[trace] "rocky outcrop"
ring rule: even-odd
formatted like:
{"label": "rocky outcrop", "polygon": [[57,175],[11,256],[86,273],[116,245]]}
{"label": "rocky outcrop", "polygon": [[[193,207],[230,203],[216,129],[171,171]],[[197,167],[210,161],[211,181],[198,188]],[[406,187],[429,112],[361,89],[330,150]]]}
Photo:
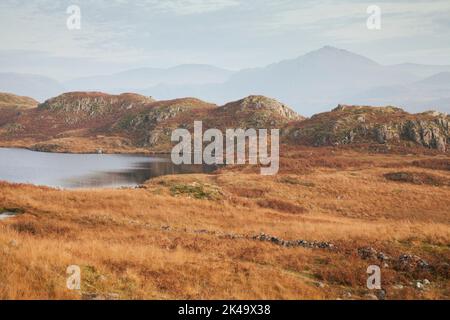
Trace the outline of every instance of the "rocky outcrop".
{"label": "rocky outcrop", "polygon": [[377,260],[384,263],[391,263],[395,269],[403,271],[426,270],[432,267],[427,261],[418,256],[410,254],[402,254],[396,258],[388,255],[371,247],[362,247],[357,250],[360,257],[365,260]]}
{"label": "rocky outcrop", "polygon": [[186,98],[157,102],[150,105],[142,111],[136,114],[125,115],[114,127],[115,130],[121,131],[125,131],[134,135],[137,142],[140,146],[153,147],[157,145],[170,143],[170,136],[173,129],[178,128],[192,126],[194,120],[203,120],[203,117],[197,118],[192,116],[197,112],[208,111],[216,108],[216,106],[194,98]]}
{"label": "rocky outcrop", "polygon": [[399,108],[388,107],[351,106],[341,105],[331,111],[313,116],[312,118],[298,123],[288,128],[287,133],[288,137],[298,143],[318,146],[331,145],[342,145],[358,143],[401,144],[409,144],[421,146],[445,152],[450,142],[449,117],[445,114],[432,111],[416,114],[410,114]]}
{"label": "rocky outcrop", "polygon": [[[177,128],[184,128],[192,131],[194,121],[203,120],[203,129],[216,128],[223,131],[229,128],[281,129],[283,142],[316,146],[336,146],[362,144],[384,145],[388,150],[391,145],[420,146],[445,152],[449,150],[450,136],[450,119],[448,115],[433,111],[416,114],[410,114],[399,108],[340,105],[332,111],[319,114],[307,120],[281,102],[262,96],[251,96],[217,107],[216,105],[193,98],[188,98],[163,101],[156,101],[152,98],[130,93],[115,95],[96,92],[73,92],[66,93],[46,101],[36,108],[26,109],[4,109],[0,114],[0,136],[11,140],[24,138],[33,140],[33,145],[41,142],[48,146],[48,142],[61,137],[82,137],[94,140],[98,137],[119,137],[130,141],[130,146],[147,148],[157,151],[167,151],[171,144],[170,137],[173,130]],[[9,96],[5,101],[21,99]],[[36,102],[26,100],[31,104]]]}
{"label": "rocky outcrop", "polygon": [[181,103],[176,103],[172,105],[157,106],[157,105],[134,116],[124,118],[119,124],[122,128],[133,130],[146,129],[151,129],[155,128],[158,124],[164,121],[174,118],[183,113],[194,108],[190,105]]}
{"label": "rocky outcrop", "polygon": [[271,127],[280,127],[285,125],[289,122],[303,120],[304,118],[296,113],[296,112],[286,105],[276,100],[262,96],[250,96],[243,99],[229,103],[217,109],[215,113],[217,117],[221,117],[225,121],[229,119],[230,124],[234,122],[235,128],[239,127],[243,128],[248,127],[260,128]]}
{"label": "rocky outcrop", "polygon": [[274,99],[263,96],[250,96],[243,99],[233,103],[228,104],[222,107],[224,110],[229,109],[234,109],[235,112],[242,111],[252,111],[265,110],[270,113],[274,116],[278,116],[288,121],[293,120],[305,119],[299,115],[288,106]]}
{"label": "rocky outcrop", "polygon": [[401,130],[402,135],[407,139],[425,147],[437,149],[441,151],[446,151],[449,140],[449,120],[447,116],[438,116],[433,119],[425,120],[406,121],[402,127]]}
{"label": "rocky outcrop", "polygon": [[252,237],[253,240],[257,240],[262,241],[269,242],[273,244],[285,247],[301,247],[305,248],[326,249],[335,250],[336,246],[329,242],[314,241],[300,240],[284,240],[280,238],[262,233]]}
{"label": "rocky outcrop", "polygon": [[64,115],[67,124],[73,124],[86,119],[104,116],[108,114],[127,111],[137,107],[141,107],[147,104],[154,102],[155,100],[149,97],[129,93],[118,95],[113,95],[97,92],[74,92],[70,93],[66,93],[46,101],[38,106],[38,109],[42,111],[48,111],[54,114]]}
{"label": "rocky outcrop", "polygon": [[170,136],[173,129],[180,128],[184,128],[192,131],[194,121],[202,121],[204,129],[209,128],[216,128],[222,130],[229,128],[282,128],[291,121],[304,119],[291,109],[285,105],[273,99],[261,96],[252,96],[230,103],[220,107],[202,101],[197,99],[189,98],[158,102],[151,105],[143,111],[136,115],[124,117],[115,127],[119,130],[124,130],[134,133],[140,146],[153,147],[163,144],[170,144]]}

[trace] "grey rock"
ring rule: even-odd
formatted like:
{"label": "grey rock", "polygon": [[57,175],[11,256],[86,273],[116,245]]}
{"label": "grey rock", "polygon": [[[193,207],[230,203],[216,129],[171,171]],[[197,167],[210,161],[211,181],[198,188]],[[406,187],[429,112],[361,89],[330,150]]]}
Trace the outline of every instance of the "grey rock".
{"label": "grey rock", "polygon": [[424,288],[424,286],[422,282],[418,281],[416,281],[415,286],[416,289],[423,290]]}
{"label": "grey rock", "polygon": [[348,299],[352,297],[352,294],[349,292],[345,292],[343,295],[343,297]]}
{"label": "grey rock", "polygon": [[383,289],[379,290],[376,291],[376,295],[378,299],[379,300],[385,300],[386,298],[386,291]]}
{"label": "grey rock", "polygon": [[315,285],[320,288],[325,288],[325,284],[321,282],[316,282]]}
{"label": "grey rock", "polygon": [[374,248],[370,247],[365,247],[361,248],[358,248],[358,252],[359,256],[363,259],[369,259],[376,258],[378,253]]}

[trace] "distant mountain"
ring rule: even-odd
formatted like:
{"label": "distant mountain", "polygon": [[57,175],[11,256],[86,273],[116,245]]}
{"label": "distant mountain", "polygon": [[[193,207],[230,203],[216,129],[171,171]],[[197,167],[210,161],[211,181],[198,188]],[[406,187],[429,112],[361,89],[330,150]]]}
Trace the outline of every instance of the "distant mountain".
{"label": "distant mountain", "polygon": [[172,85],[198,85],[210,83],[222,83],[229,79],[234,72],[208,65],[193,65],[182,65],[166,69],[156,68],[145,68],[135,69],[113,74],[75,79],[64,83],[64,85],[68,90],[75,91],[92,91],[92,90],[116,93],[127,91],[134,91],[161,84]]}
{"label": "distant mountain", "polygon": [[418,112],[432,109],[450,113],[450,72],[442,72],[409,84],[392,86],[384,86],[372,88],[353,97],[350,100],[355,103],[362,104],[382,105],[391,104],[401,106],[412,112]]}
{"label": "distant mountain", "polygon": [[335,102],[344,101],[350,94],[382,84],[396,84],[410,81],[415,78],[407,73],[393,71],[367,58],[347,51],[329,47],[325,47],[293,60],[288,60],[260,69],[244,71],[233,76],[227,84],[231,87],[233,93],[238,91],[241,96],[245,87],[254,93],[272,96],[294,106],[299,110],[306,110],[310,114],[329,109],[330,104],[335,106]]}
{"label": "distant mountain", "polygon": [[416,82],[416,85],[429,86],[441,86],[450,89],[450,71],[448,72],[440,72],[420,81]]}
{"label": "distant mountain", "polygon": [[50,97],[55,96],[65,91],[64,90],[63,86],[55,80],[47,77],[36,75],[13,73],[0,73],[0,91],[9,92],[18,95],[31,97],[37,100],[42,101]]}
{"label": "distant mountain", "polygon": [[329,105],[335,105],[342,102],[352,102],[350,99],[358,93],[380,86],[400,85],[420,80],[421,78],[405,70],[401,70],[381,65],[365,57],[344,50],[327,46],[292,60],[287,60],[262,68],[248,69],[235,73],[226,83],[198,86],[155,86],[140,92],[158,97],[163,97],[185,95],[189,92],[205,100],[221,103],[251,94],[256,94],[270,96],[294,106],[296,111],[309,115],[329,109]]}
{"label": "distant mountain", "polygon": [[168,100],[192,96],[219,105],[251,95],[271,96],[293,107],[298,112],[307,116],[327,110],[332,106],[339,104],[372,105],[398,105],[408,111],[416,112],[432,109],[450,112],[450,86],[448,80],[450,72],[450,66],[421,65],[408,63],[390,66],[384,66],[368,58],[342,49],[327,46],[294,59],[286,60],[263,67],[243,70],[235,72],[207,65],[182,65],[168,69],[154,68],[141,68],[108,75],[97,76],[77,79],[60,84],[53,80],[44,77],[12,74],[0,74],[0,91],[29,96],[41,101],[64,91],[99,91],[117,94],[124,92],[134,92],[147,96],[152,96],[159,100]]}
{"label": "distant mountain", "polygon": [[441,72],[450,72],[450,65],[426,65],[407,63],[403,63],[405,64],[400,64],[389,66],[389,68],[398,71],[410,73],[416,77],[425,78]]}

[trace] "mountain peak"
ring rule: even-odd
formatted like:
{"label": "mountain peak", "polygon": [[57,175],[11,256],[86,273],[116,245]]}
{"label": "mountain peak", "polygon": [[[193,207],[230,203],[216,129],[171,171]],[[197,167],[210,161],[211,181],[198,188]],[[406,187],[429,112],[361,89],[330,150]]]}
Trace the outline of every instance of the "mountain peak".
{"label": "mountain peak", "polygon": [[308,62],[315,61],[326,63],[330,62],[335,63],[356,64],[372,66],[380,66],[377,62],[358,54],[349,51],[344,49],[339,49],[328,45],[314,51],[308,53],[299,58]]}

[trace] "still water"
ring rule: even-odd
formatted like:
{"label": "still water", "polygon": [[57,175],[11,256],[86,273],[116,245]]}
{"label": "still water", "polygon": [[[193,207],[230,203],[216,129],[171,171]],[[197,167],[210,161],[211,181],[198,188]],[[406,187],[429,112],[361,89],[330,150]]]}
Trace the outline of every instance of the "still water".
{"label": "still water", "polygon": [[128,187],[138,185],[153,177],[172,174],[195,173],[205,173],[213,171],[216,167],[200,165],[174,165],[171,161],[169,156],[123,155],[91,154],[65,154],[36,152],[24,149],[6,148],[0,148],[0,180],[16,183],[28,183],[38,185],[71,189],[78,188],[107,188]]}

